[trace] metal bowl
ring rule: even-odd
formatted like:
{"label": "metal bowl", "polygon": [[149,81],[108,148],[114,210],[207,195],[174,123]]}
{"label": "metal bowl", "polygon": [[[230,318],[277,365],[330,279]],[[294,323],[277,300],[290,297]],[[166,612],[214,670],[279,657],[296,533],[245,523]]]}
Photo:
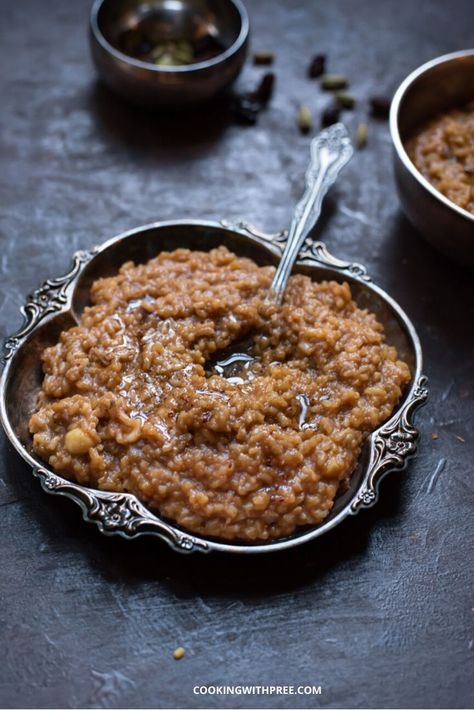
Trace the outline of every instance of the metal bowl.
{"label": "metal bowl", "polygon": [[[247,12],[240,0],[146,0],[96,0],[92,8],[90,18],[90,39],[93,58],[100,76],[117,93],[134,104],[151,108],[174,108],[209,99],[225,89],[237,78],[245,59],[249,34],[249,20]],[[145,19],[153,24],[154,30],[163,40],[186,39],[192,42],[203,27],[210,27],[213,34],[226,49],[216,56],[201,62],[182,66],[160,66],[131,57],[120,50],[120,37],[125,30],[132,28]]]}
{"label": "metal bowl", "polygon": [[82,507],[84,520],[95,523],[103,533],[132,538],[148,533],[163,539],[174,549],[183,552],[214,550],[250,554],[283,550],[317,538],[345,519],[377,501],[379,480],[390,470],[405,468],[406,460],[416,452],[418,435],[412,421],[415,409],[426,401],[427,393],[426,383],[422,373],[422,352],[415,329],[399,305],[372,282],[363,266],[338,260],[329,253],[323,243],[307,240],[295,269],[316,280],[329,279],[348,282],[358,306],[372,310],[384,325],[388,343],[395,345],[400,355],[410,366],[413,377],[392,417],[366,439],[357,467],[351,477],[349,488],[339,495],[330,514],[322,524],[298,530],[290,537],[257,544],[231,542],[195,536],[142,505],[134,495],[113,493],[87,488],[57,475],[34,453],[28,425],[43,378],[40,355],[44,348],[55,343],[61,330],[75,325],[79,315],[88,303],[90,286],[97,277],[114,274],[124,261],[145,262],[161,251],[183,247],[205,251],[223,243],[236,253],[250,257],[260,264],[278,263],[287,234],[266,235],[245,224],[233,225],[215,222],[181,221],[147,225],[118,236],[99,247],[75,253],[72,270],[62,277],[46,281],[28,300],[23,309],[25,321],[19,332],[6,340],[4,348],[4,368],[0,380],[0,414],[6,434],[18,452],[33,468],[45,491],[68,496]]}
{"label": "metal bowl", "polygon": [[399,196],[406,215],[413,224],[430,243],[445,255],[465,265],[474,266],[474,215],[453,203],[425,179],[412,162],[405,149],[405,143],[421,125],[439,113],[467,103],[474,99],[474,50],[466,50],[445,55],[424,64],[409,75],[399,87],[392,102],[390,116],[390,127],[394,148],[394,170]]}

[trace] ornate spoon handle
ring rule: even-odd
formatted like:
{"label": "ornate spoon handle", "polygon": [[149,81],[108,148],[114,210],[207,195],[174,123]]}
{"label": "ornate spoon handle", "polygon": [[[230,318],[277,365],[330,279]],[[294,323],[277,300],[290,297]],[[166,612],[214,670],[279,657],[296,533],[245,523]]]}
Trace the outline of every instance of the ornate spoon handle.
{"label": "ornate spoon handle", "polygon": [[286,285],[296,259],[309,231],[313,228],[320,214],[323,199],[329,189],[335,181],[340,171],[347,163],[353,155],[353,149],[347,131],[342,123],[338,123],[323,131],[312,140],[311,147],[311,155],[310,164],[306,174],[306,190],[301,200],[296,206],[284,251],[272,283],[269,297],[277,302],[282,300]]}

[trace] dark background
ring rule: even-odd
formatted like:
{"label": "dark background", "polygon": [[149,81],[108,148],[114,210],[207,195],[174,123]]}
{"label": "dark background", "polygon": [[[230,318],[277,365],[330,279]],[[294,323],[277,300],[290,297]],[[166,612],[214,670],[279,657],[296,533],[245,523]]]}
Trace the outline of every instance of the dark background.
{"label": "dark background", "polygon": [[[448,262],[423,242],[402,216],[394,189],[388,124],[371,120],[368,148],[358,153],[334,190],[323,236],[336,255],[366,263],[372,276],[401,303],[415,323],[423,344],[431,391],[429,405],[417,416],[422,438],[418,456],[405,473],[394,474],[383,483],[381,503],[315,543],[276,557],[242,560],[220,556],[180,557],[155,540],[132,542],[105,538],[84,523],[73,503],[44,495],[28,469],[2,437],[0,492],[1,515],[0,700],[2,707],[390,707],[469,707],[473,702],[474,593],[472,588],[473,500],[473,276]],[[351,131],[365,115],[365,98],[374,93],[391,94],[403,77],[419,64],[442,53],[474,45],[472,0],[362,0],[300,1],[248,0],[253,29],[253,49],[274,49],[279,87],[271,106],[255,129],[231,125],[222,110],[168,119],[129,108],[97,84],[86,44],[89,0],[4,2],[1,6],[0,322],[3,336],[18,328],[24,296],[42,280],[66,272],[72,251],[94,245],[126,229],[161,218],[243,218],[269,231],[287,226],[295,199],[300,196],[310,141],[295,128],[295,109],[303,101],[318,113],[329,100],[304,75],[311,54],[327,51],[331,71],[348,74],[360,103],[355,113],[345,115]],[[194,684],[322,684],[321,697],[206,698],[193,695]],[[262,71],[248,64],[239,83],[251,88]],[[186,659],[176,663],[171,654],[178,644],[186,647]]]}

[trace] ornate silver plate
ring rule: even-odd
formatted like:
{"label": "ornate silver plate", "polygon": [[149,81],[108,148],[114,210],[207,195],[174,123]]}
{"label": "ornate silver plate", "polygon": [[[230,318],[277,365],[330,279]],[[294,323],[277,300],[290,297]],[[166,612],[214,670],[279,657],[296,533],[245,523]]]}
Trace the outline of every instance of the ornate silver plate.
{"label": "ornate silver plate", "polygon": [[52,471],[33,453],[28,424],[42,380],[40,354],[44,347],[55,342],[60,331],[75,324],[78,316],[87,303],[90,285],[98,277],[115,273],[120,265],[127,260],[144,262],[161,251],[180,247],[207,249],[224,243],[237,254],[249,256],[261,264],[278,262],[287,233],[267,235],[243,223],[235,225],[224,222],[180,221],[153,223],[117,236],[99,247],[75,253],[71,270],[63,276],[47,281],[29,297],[23,309],[24,323],[20,330],[4,342],[3,373],[0,379],[0,414],[6,434],[18,452],[31,465],[45,492],[68,496],[80,506],[85,520],[96,524],[104,534],[117,534],[129,539],[146,534],[159,537],[179,552],[208,552],[214,550],[236,553],[259,553],[286,549],[317,538],[349,516],[354,515],[377,502],[380,481],[390,471],[403,469],[409,457],[415,455],[419,434],[413,424],[414,411],[427,399],[426,379],[422,374],[422,355],[419,340],[412,324],[398,304],[373,282],[362,265],[341,261],[330,254],[323,243],[307,239],[295,270],[310,275],[314,280],[331,279],[349,282],[354,297],[360,306],[372,310],[384,325],[388,342],[396,346],[401,356],[410,366],[413,377],[392,417],[367,438],[348,490],[338,495],[331,513],[321,525],[303,529],[287,538],[261,544],[231,543],[192,535],[148,509],[132,494],[118,494],[87,488],[63,478]]}

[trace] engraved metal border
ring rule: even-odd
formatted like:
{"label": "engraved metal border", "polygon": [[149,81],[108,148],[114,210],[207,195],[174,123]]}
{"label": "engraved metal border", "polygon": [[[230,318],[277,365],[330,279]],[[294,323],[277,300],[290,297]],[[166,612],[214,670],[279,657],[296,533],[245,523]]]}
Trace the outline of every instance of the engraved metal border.
{"label": "engraved metal border", "polygon": [[[372,281],[365,266],[357,262],[350,262],[339,259],[330,253],[324,242],[316,241],[308,235],[298,256],[298,263],[309,261],[316,264],[330,267],[340,272],[368,283]],[[233,224],[224,220],[221,223],[224,228],[234,231],[241,231],[257,238],[273,244],[277,246],[280,252],[283,251],[288,235],[288,230],[283,230],[274,234],[268,234],[259,230],[244,220]]]}
{"label": "engraved metal border", "polygon": [[298,262],[323,266],[364,282],[387,302],[401,317],[414,345],[417,365],[414,382],[402,408],[387,422],[368,437],[370,448],[369,464],[358,490],[345,508],[333,519],[304,533],[285,540],[253,545],[233,544],[198,537],[187,533],[159,518],[138,501],[133,494],[108,492],[87,488],[59,476],[33,457],[18,440],[8,421],[5,403],[5,384],[13,357],[34,331],[50,315],[69,312],[74,288],[83,269],[94,257],[116,242],[147,230],[176,225],[183,225],[225,229],[245,235],[255,241],[273,248],[274,253],[282,253],[287,237],[287,230],[272,234],[262,232],[246,222],[207,222],[195,220],[153,223],[131,230],[87,251],[79,251],[74,254],[72,268],[63,276],[45,281],[28,299],[21,311],[25,321],[16,333],[5,340],[3,362],[4,367],[0,383],[0,411],[5,432],[21,456],[30,464],[44,491],[65,496],[80,506],[85,521],[96,524],[103,534],[133,539],[145,534],[159,537],[179,552],[207,552],[214,550],[243,554],[277,551],[300,544],[315,538],[332,528],[349,515],[353,515],[377,502],[379,482],[391,470],[404,468],[408,459],[415,454],[419,434],[412,421],[416,409],[425,403],[428,392],[425,378],[421,374],[422,355],[418,338],[412,325],[397,303],[373,283],[362,265],[341,260],[333,256],[322,242],[307,238]]}
{"label": "engraved metal border", "polygon": [[59,312],[68,305],[70,292],[78,277],[84,267],[98,251],[98,246],[86,251],[77,251],[73,256],[73,264],[70,270],[64,275],[55,279],[48,279],[27,298],[27,303],[20,309],[25,321],[17,332],[5,340],[3,356],[4,361],[9,360],[21,344],[45,318],[51,314]]}
{"label": "engraved metal border", "polygon": [[63,478],[44,467],[33,467],[33,474],[39,478],[43,490],[48,493],[62,495],[71,499],[81,507],[83,519],[87,522],[96,524],[101,532],[108,535],[117,534],[128,539],[132,539],[144,534],[151,534],[158,535],[173,548],[181,552],[188,553],[196,551],[206,552],[210,550],[207,544],[186,533],[182,533],[159,519],[144,507],[133,494],[115,493],[90,489]]}
{"label": "engraved metal border", "polygon": [[320,241],[315,241],[309,236],[305,242],[301,251],[298,261],[311,261],[321,265],[328,266],[340,272],[368,283],[372,281],[371,277],[368,275],[366,267],[359,263],[355,262],[350,262],[338,259],[329,252],[325,244]]}
{"label": "engraved metal border", "polygon": [[420,432],[413,426],[413,419],[416,409],[424,404],[428,396],[427,380],[426,376],[421,376],[418,381],[411,397],[404,405],[397,415],[371,435],[371,454],[367,472],[356,496],[351,503],[351,514],[357,514],[362,507],[371,507],[377,502],[379,495],[379,487],[381,479],[389,472],[397,469],[401,470],[405,468],[408,459],[415,455]]}

